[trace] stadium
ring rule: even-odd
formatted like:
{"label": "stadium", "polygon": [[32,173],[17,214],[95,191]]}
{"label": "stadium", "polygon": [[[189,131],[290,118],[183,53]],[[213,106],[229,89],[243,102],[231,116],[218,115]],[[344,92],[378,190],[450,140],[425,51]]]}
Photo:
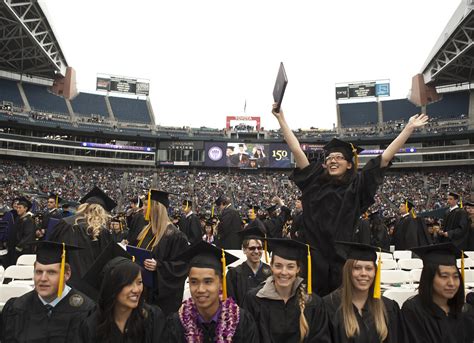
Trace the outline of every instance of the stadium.
{"label": "stadium", "polygon": [[[15,198],[26,195],[34,202],[38,212],[45,208],[45,200],[50,192],[57,194],[66,202],[74,204],[96,184],[118,203],[114,215],[129,210],[130,198],[145,197],[150,188],[165,189],[176,196],[170,198],[170,214],[178,214],[183,199],[192,199],[195,214],[214,215],[214,201],[224,193],[244,217],[250,203],[268,207],[276,195],[292,210],[301,193],[290,177],[295,165],[295,159],[280,130],[265,130],[260,127],[260,116],[226,116],[226,127],[175,127],[158,125],[149,95],[149,80],[113,75],[98,75],[95,93],[76,89],[76,71],[68,63],[40,1],[1,1],[0,4],[0,157],[0,206],[6,214]],[[377,93],[380,81],[349,82],[335,87],[337,123],[332,130],[309,129],[293,131],[310,160],[320,158],[325,144],[335,137],[350,142],[365,149],[359,156],[360,169],[372,158],[382,153],[407,124],[410,117],[418,113],[426,113],[431,117],[428,125],[414,133],[395,156],[393,163],[368,212],[380,211],[388,225],[397,215],[400,202],[407,198],[412,200],[418,213],[445,210],[447,193],[454,190],[464,199],[474,199],[474,92],[471,88],[473,67],[474,7],[463,0],[424,62],[420,60],[420,74],[414,78],[412,93],[417,92],[428,98],[425,105],[416,105],[412,99],[386,99]],[[1,234],[5,237],[6,223]]]}

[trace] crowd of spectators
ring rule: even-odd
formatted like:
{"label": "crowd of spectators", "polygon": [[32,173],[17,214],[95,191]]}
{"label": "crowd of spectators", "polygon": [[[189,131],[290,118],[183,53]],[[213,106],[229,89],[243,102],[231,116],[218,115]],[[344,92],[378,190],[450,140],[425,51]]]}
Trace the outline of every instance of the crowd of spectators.
{"label": "crowd of spectators", "polygon": [[[212,214],[214,200],[223,193],[231,198],[235,207],[244,215],[249,205],[258,205],[264,208],[271,205],[271,200],[275,195],[279,196],[288,207],[293,208],[296,200],[301,194],[289,177],[290,172],[270,172],[261,170],[253,171],[232,170],[228,171],[196,169],[139,169],[68,164],[39,162],[24,162],[9,160],[0,160],[0,208],[8,208],[15,197],[25,194],[36,199],[38,211],[45,208],[45,195],[50,192],[57,193],[64,199],[74,204],[95,185],[99,186],[119,204],[116,211],[125,211],[131,197],[146,196],[147,190],[151,188],[163,189],[171,193],[171,212],[178,211],[182,200],[187,199],[194,201],[194,212]],[[413,202],[418,213],[444,207],[447,192],[453,190],[467,197],[471,194],[472,182],[472,170],[468,168],[461,170],[449,170],[422,172],[404,172],[393,170],[389,171],[375,198],[375,203],[368,211],[381,210],[385,218],[398,215],[398,205],[407,198]]]}

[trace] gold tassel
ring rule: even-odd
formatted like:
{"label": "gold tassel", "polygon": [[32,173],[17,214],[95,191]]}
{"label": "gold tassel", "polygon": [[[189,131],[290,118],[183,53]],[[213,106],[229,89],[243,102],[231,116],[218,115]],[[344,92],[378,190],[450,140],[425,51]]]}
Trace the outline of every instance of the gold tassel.
{"label": "gold tassel", "polygon": [[463,206],[462,197],[460,197],[460,206],[459,206],[462,210]]}
{"label": "gold tassel", "polygon": [[150,221],[151,207],[151,191],[150,189],[148,193],[147,204],[147,208],[145,216],[145,220],[148,221]]}
{"label": "gold tassel", "polygon": [[408,202],[406,199],[405,203],[405,207],[406,213],[409,213]]}
{"label": "gold tassel", "polygon": [[59,199],[58,195],[56,195],[56,199],[55,204],[57,209],[59,206],[59,202],[58,197]]}
{"label": "gold tassel", "polygon": [[355,170],[359,169],[358,168],[358,155],[357,150],[352,143],[350,143],[352,150],[352,152],[354,156],[354,162]]}
{"label": "gold tassel", "polygon": [[65,267],[66,251],[65,247],[65,243],[63,241],[62,246],[63,246],[62,251],[60,268],[60,272],[58,289],[58,293],[57,294],[59,299],[61,297],[63,292],[64,286],[64,281]]}
{"label": "gold tassel", "polygon": [[463,282],[463,286],[465,285],[464,276],[465,273],[464,268],[465,264],[464,263],[464,251],[461,251],[461,275]]}
{"label": "gold tassel", "polygon": [[134,255],[132,255],[132,262],[135,262],[136,259]]}
{"label": "gold tassel", "polygon": [[249,219],[253,220],[257,217],[256,216],[254,209],[252,208],[250,212],[250,217]]}
{"label": "gold tassel", "polygon": [[416,218],[416,214],[414,210],[414,208],[412,208],[411,213],[412,218],[416,219],[414,218]]}
{"label": "gold tassel", "polygon": [[307,244],[306,243],[308,251],[307,258],[307,281],[307,292],[310,296],[312,293],[312,263],[311,259],[310,246]]}
{"label": "gold tassel", "polygon": [[269,263],[268,258],[268,246],[266,238],[267,238],[265,233],[264,247],[265,261],[268,264]]}
{"label": "gold tassel", "polygon": [[224,249],[220,249],[222,250],[222,256],[221,260],[222,264],[222,273],[223,277],[222,284],[222,300],[226,300],[227,298],[226,276],[226,264],[225,251]]}
{"label": "gold tassel", "polygon": [[381,297],[381,270],[382,266],[381,253],[381,248],[379,248],[379,251],[378,264],[375,279],[374,291],[373,296],[374,299],[380,299]]}
{"label": "gold tassel", "polygon": [[214,217],[214,205],[212,205],[211,213],[211,217]]}

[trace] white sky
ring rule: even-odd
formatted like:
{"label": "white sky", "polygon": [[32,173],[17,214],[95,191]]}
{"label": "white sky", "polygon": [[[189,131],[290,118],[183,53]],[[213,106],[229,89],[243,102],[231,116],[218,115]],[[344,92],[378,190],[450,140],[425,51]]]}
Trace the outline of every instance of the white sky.
{"label": "white sky", "polygon": [[237,1],[217,0],[45,0],[54,28],[68,62],[77,71],[77,86],[80,91],[94,92],[97,72],[150,79],[150,95],[157,123],[162,125],[224,128],[226,115],[243,115],[244,103],[247,99],[246,115],[261,116],[265,129],[277,128],[278,124],[271,114],[272,91],[280,61],[284,61],[289,81],[282,107],[292,128],[331,128],[336,119],[334,88],[336,83],[390,78],[392,98],[404,98],[408,94],[412,76],[419,72],[439,36],[460,2],[456,0],[325,0],[241,0]]}

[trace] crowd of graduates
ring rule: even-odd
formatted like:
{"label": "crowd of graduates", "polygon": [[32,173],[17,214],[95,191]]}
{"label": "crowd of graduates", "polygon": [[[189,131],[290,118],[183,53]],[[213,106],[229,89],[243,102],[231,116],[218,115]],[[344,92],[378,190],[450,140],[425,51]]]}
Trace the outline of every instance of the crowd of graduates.
{"label": "crowd of graduates", "polygon": [[[21,196],[13,199],[14,209],[4,214],[3,219],[8,222],[7,255],[2,261],[7,266],[15,263],[19,255],[35,252],[34,290],[5,304],[1,315],[0,336],[1,342],[278,342],[449,342],[473,342],[474,310],[465,298],[463,271],[457,268],[456,261],[468,247],[474,212],[474,204],[451,188],[447,198],[447,208],[442,215],[430,213],[429,218],[444,218],[430,226],[416,215],[414,200],[406,196],[392,200],[399,205],[399,217],[391,230],[372,209],[394,155],[415,130],[423,127],[429,119],[424,115],[415,115],[384,152],[359,169],[357,154],[362,150],[351,143],[333,139],[325,147],[324,160],[308,161],[281,110],[274,113],[296,161],[296,168],[290,177],[300,192],[270,197],[253,193],[249,187],[236,184],[237,175],[231,176],[231,186],[219,191],[219,178],[193,177],[193,184],[208,183],[208,192],[190,194],[183,181],[180,192],[169,184],[142,180],[143,186],[149,188],[144,197],[136,192],[128,196],[128,210],[111,216],[118,204],[114,199],[117,194],[103,189],[100,182],[78,200],[73,213],[66,209],[59,209],[64,193],[47,194],[47,209],[40,218],[29,215],[33,205],[31,198]],[[424,261],[418,295],[406,301],[401,310],[395,301],[385,298],[381,293],[381,272],[376,254],[386,248],[387,243],[399,249],[410,249]],[[240,192],[247,193],[245,205],[236,209],[234,195]],[[235,250],[242,250],[246,260],[234,268],[226,267],[236,261]],[[268,195],[277,190],[269,179]],[[183,299],[187,279],[190,297]],[[179,212],[169,209],[172,202],[179,205]],[[181,174],[176,177],[186,180],[189,175]]]}

